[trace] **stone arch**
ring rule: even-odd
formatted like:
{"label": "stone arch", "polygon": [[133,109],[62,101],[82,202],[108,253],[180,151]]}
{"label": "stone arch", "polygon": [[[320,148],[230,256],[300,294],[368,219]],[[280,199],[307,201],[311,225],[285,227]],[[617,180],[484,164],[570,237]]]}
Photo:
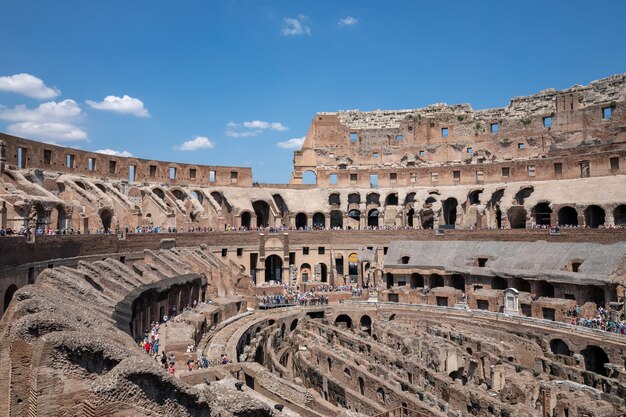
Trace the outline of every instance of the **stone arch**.
{"label": "stone arch", "polygon": [[343,215],[341,211],[339,210],[332,210],[330,213],[330,227],[333,228],[343,228]]}
{"label": "stone arch", "polygon": [[527,213],[523,206],[515,206],[510,208],[508,212],[509,224],[512,229],[522,229],[526,227],[526,219]]}
{"label": "stone arch", "polygon": [[468,198],[469,204],[473,205],[477,205],[480,204],[480,195],[483,191],[483,189],[479,189],[477,190],[473,190],[468,194]]}
{"label": "stone arch", "polygon": [[558,224],[562,226],[567,225],[574,226],[578,226],[578,215],[577,211],[573,207],[567,206],[563,206],[558,210],[557,215]]}
{"label": "stone arch", "polygon": [[386,207],[387,206],[391,206],[392,205],[397,206],[398,204],[398,193],[396,193],[395,192],[387,195],[385,202]]}
{"label": "stone arch", "polygon": [[361,214],[359,210],[353,209],[348,212],[349,223],[348,226],[356,228],[358,228],[360,224],[360,218]]}
{"label": "stone arch", "polygon": [[363,315],[360,319],[360,329],[371,335],[372,329],[372,320],[370,316],[368,315]]}
{"label": "stone arch", "polygon": [[554,298],[554,285],[544,280],[542,280],[537,282],[536,287],[536,293],[537,297],[547,297]]}
{"label": "stone arch", "polygon": [[190,194],[192,199],[198,200],[197,201],[202,205],[205,197],[203,193],[199,190],[192,190]]}
{"label": "stone arch", "polygon": [[452,274],[451,277],[451,285],[456,289],[458,289],[462,291],[465,291],[465,279],[462,275],[458,274]]}
{"label": "stone arch", "polygon": [[4,307],[3,311],[7,310],[14,295],[18,288],[15,284],[11,284],[7,289],[4,296]]}
{"label": "stone arch", "polygon": [[371,209],[368,213],[368,226],[373,227],[378,227],[379,225],[379,217],[380,213],[378,209]]}
{"label": "stone arch", "polygon": [[348,196],[348,204],[360,204],[361,200],[361,197],[359,193],[350,193]]}
{"label": "stone arch", "polygon": [[104,185],[100,183],[96,183],[94,184],[96,188],[97,188],[102,192],[106,194],[107,193],[106,189]]}
{"label": "stone arch", "polygon": [[301,282],[308,282],[311,275],[311,267],[309,263],[303,263],[300,267],[300,274]]}
{"label": "stone arch", "polygon": [[313,227],[316,228],[325,228],[325,216],[324,214],[320,212],[316,212],[313,216],[312,221]]}
{"label": "stone arch", "polygon": [[331,193],[329,196],[328,201],[329,205],[334,206],[339,206],[341,203],[340,194],[338,193]]}
{"label": "stone arch", "polygon": [[603,349],[597,346],[593,345],[588,345],[581,353],[585,360],[585,370],[606,376],[607,375],[607,371],[604,366],[607,363],[609,363],[608,355],[606,353]]}
{"label": "stone arch", "polygon": [[411,286],[412,289],[424,287],[424,278],[421,274],[417,273],[412,273],[410,278]]}
{"label": "stone arch", "polygon": [[112,210],[107,208],[105,208],[100,210],[100,218],[102,223],[103,229],[107,232],[111,230],[113,215],[114,215]]}
{"label": "stone arch", "polygon": [[405,207],[407,205],[415,202],[415,198],[416,194],[415,192],[411,192],[407,194],[405,198],[404,203]]}
{"label": "stone arch", "polygon": [[553,354],[555,354],[567,356],[571,356],[571,351],[569,347],[566,342],[561,339],[557,338],[550,340],[550,349]]}
{"label": "stone arch", "polygon": [[175,198],[178,200],[184,201],[185,200],[187,196],[186,195],[182,190],[178,189],[174,189],[171,191]]}
{"label": "stone arch", "polygon": [[433,229],[434,227],[434,213],[432,209],[426,209],[422,211],[421,220],[423,230],[424,229]]}
{"label": "stone arch", "polygon": [[71,216],[69,216],[67,212],[63,206],[59,205],[57,208],[57,229],[60,230],[69,229],[72,227],[71,220]]}
{"label": "stone arch", "polygon": [[492,289],[499,290],[504,290],[508,288],[508,283],[506,279],[498,276],[494,276],[491,280],[491,285]]}
{"label": "stone arch", "polygon": [[584,213],[585,221],[586,225],[591,228],[597,228],[604,225],[605,221],[605,210],[599,206],[595,205],[591,205],[587,207]]}
{"label": "stone arch", "polygon": [[442,276],[438,274],[434,273],[430,275],[430,288],[444,287],[444,280]]}
{"label": "stone arch", "polygon": [[552,210],[548,202],[541,202],[533,207],[531,213],[535,221],[535,225],[543,225],[547,226],[551,225],[551,218]]}
{"label": "stone arch", "polygon": [[374,192],[372,193],[367,194],[366,199],[366,204],[368,205],[372,204],[375,205],[379,205],[380,203],[380,195],[377,193]]}
{"label": "stone arch", "polygon": [[265,258],[265,282],[273,281],[277,283],[282,283],[282,270],[283,262],[280,256],[276,255],[271,255]]}
{"label": "stone arch", "polygon": [[342,314],[336,317],[334,324],[337,326],[344,326],[344,324],[347,329],[352,329],[352,320],[350,316],[346,314]]}
{"label": "stone arch", "polygon": [[303,228],[303,229],[307,227],[307,224],[308,218],[306,214],[301,212],[297,214],[295,220],[295,224],[297,229]]}
{"label": "stone arch", "polygon": [[290,327],[290,331],[294,331],[297,327],[298,323],[298,319],[295,319],[291,322]]}
{"label": "stone arch", "polygon": [[530,186],[524,186],[520,188],[520,190],[516,193],[515,198],[515,200],[518,205],[523,205],[525,200],[534,192],[534,187]]}
{"label": "stone arch", "polygon": [[384,405],[385,403],[385,392],[383,388],[381,387],[379,387],[376,392],[377,392],[377,395],[379,402],[380,403]]}
{"label": "stone arch", "polygon": [[453,225],[456,223],[457,215],[457,208],[458,202],[455,198],[450,198],[446,199],[443,203],[443,208],[442,208],[444,224],[449,225]]}
{"label": "stone arch", "polygon": [[326,282],[328,281],[328,268],[326,264],[324,263],[319,263],[320,267],[320,281],[325,283]]}
{"label": "stone arch", "polygon": [[269,219],[270,211],[269,204],[262,200],[257,200],[252,203],[255,213],[257,217],[257,227],[269,227]]}
{"label": "stone arch", "polygon": [[305,170],[302,175],[302,184],[306,184],[313,185],[317,184],[317,176],[316,171],[308,169],[310,170]]}
{"label": "stone arch", "polygon": [[241,226],[246,228],[249,229],[251,228],[251,214],[249,211],[245,211],[241,213]]}
{"label": "stone arch", "polygon": [[161,188],[157,187],[154,187],[152,190],[152,192],[162,200],[166,199],[165,198],[165,194],[164,192]]}
{"label": "stone arch", "polygon": [[626,225],[626,204],[623,204],[616,207],[613,212],[614,222],[615,225]]}

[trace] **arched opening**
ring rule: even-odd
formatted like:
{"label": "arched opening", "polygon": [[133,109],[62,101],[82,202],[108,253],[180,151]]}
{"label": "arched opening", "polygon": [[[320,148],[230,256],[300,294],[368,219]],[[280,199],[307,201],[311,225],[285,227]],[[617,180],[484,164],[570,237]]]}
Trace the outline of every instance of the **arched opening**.
{"label": "arched opening", "polygon": [[551,218],[552,210],[548,202],[543,202],[536,205],[532,210],[532,216],[534,217],[536,225],[544,225],[548,226],[551,225]]}
{"label": "arched opening", "polygon": [[476,205],[480,204],[480,194],[484,191],[482,190],[473,190],[475,191],[471,191],[468,196],[468,200],[471,205]]}
{"label": "arched opening", "polygon": [[597,228],[604,225],[605,221],[605,211],[600,207],[596,205],[591,205],[584,211],[586,225],[591,228]]}
{"label": "arched opening", "polygon": [[174,189],[173,191],[172,189],[172,194],[174,195],[176,199],[183,201],[184,201],[186,197],[185,193],[182,191],[178,189]]}
{"label": "arched opening", "polygon": [[401,264],[405,264],[405,265],[409,263],[410,260],[410,256],[402,256],[401,259]]}
{"label": "arched opening", "polygon": [[251,213],[247,211],[246,211],[241,214],[241,226],[247,229],[250,229],[251,225]]}
{"label": "arched opening", "polygon": [[339,327],[350,329],[352,328],[352,321],[351,317],[345,314],[342,314],[338,316],[337,317],[334,324]]}
{"label": "arched opening", "polygon": [[377,193],[371,193],[366,196],[366,204],[368,205],[372,204],[379,205],[380,197],[381,196]]}
{"label": "arched opening", "polygon": [[104,185],[99,183],[97,183],[95,184],[96,188],[97,188],[102,192],[106,194],[106,189]]}
{"label": "arched opening", "polygon": [[492,289],[499,290],[503,290],[508,288],[508,283],[506,279],[501,277],[496,276],[491,278],[491,285]]}
{"label": "arched opening", "polygon": [[521,188],[515,196],[515,201],[516,201],[518,205],[523,205],[525,200],[526,199],[534,192],[534,188],[530,186],[526,186],[526,187]]}
{"label": "arched opening", "polygon": [[415,198],[416,194],[415,192],[411,192],[407,194],[404,201],[404,205],[410,204],[415,202]]}
{"label": "arched opening", "polygon": [[31,222],[34,221],[37,228],[45,228],[50,226],[51,220],[52,211],[44,208],[41,204],[37,203],[31,207],[29,214],[29,219]]}
{"label": "arched opening", "polygon": [[373,209],[369,211],[368,216],[368,226],[373,227],[378,227],[379,223],[379,213],[378,209]]}
{"label": "arched opening", "polygon": [[360,319],[360,327],[361,331],[367,332],[370,336],[371,335],[372,327],[372,321],[371,317],[367,315],[363,315]]}
{"label": "arched opening", "polygon": [[398,194],[396,193],[390,193],[386,198],[385,206],[390,206],[392,205],[397,206],[398,204]]}
{"label": "arched opening", "polygon": [[585,370],[606,376],[607,372],[604,366],[607,363],[609,363],[608,357],[605,351],[601,348],[593,345],[589,345],[581,352],[585,360]]}
{"label": "arched opening", "polygon": [[311,272],[311,268],[310,264],[306,263],[303,263],[300,268],[300,272],[301,282],[308,282]]}
{"label": "arched opening", "polygon": [[553,298],[554,296],[554,287],[552,284],[542,280],[542,281],[537,282],[536,287],[536,293],[537,297],[548,297]]}
{"label": "arched opening", "polygon": [[109,209],[103,209],[100,214],[101,221],[102,223],[103,229],[107,232],[111,230],[112,221],[113,217],[113,212]]}
{"label": "arched opening", "polygon": [[386,285],[387,289],[391,289],[393,287],[394,283],[394,279],[393,274],[390,273],[386,273]]}
{"label": "arched opening", "polygon": [[443,209],[444,223],[447,225],[453,225],[456,223],[457,215],[457,207],[458,203],[455,198],[449,198],[444,201],[443,205]]}
{"label": "arched opening", "polygon": [[614,213],[614,224],[617,225],[626,225],[626,205],[620,205],[615,208]]}
{"label": "arched opening", "polygon": [[306,184],[313,185],[317,184],[317,177],[315,172],[310,170],[308,170],[303,172],[302,181],[303,184]]}
{"label": "arched opening", "polygon": [[297,327],[298,323],[298,319],[296,319],[292,321],[290,327],[290,331],[294,331]]}
{"label": "arched opening", "polygon": [[415,211],[412,207],[411,209],[409,209],[406,215],[407,225],[409,227],[414,227],[414,219]]}
{"label": "arched opening", "polygon": [[352,193],[348,195],[348,204],[360,204],[361,200],[360,199],[360,194],[358,193]]}
{"label": "arched opening", "polygon": [[342,229],[343,227],[343,216],[341,211],[337,210],[332,210],[330,213],[330,224],[331,228],[337,228]]}
{"label": "arched opening", "polygon": [[526,211],[523,207],[519,206],[514,206],[516,207],[511,207],[508,213],[509,222],[512,229],[522,229],[526,227]]}
{"label": "arched opening", "polygon": [[498,205],[495,212],[496,221],[496,225],[499,230],[500,229],[502,228],[502,212]]}
{"label": "arched opening", "polygon": [[512,287],[516,289],[520,292],[526,292],[530,293],[531,292],[531,288],[530,284],[527,280],[520,278],[516,278],[515,277],[514,282]]}
{"label": "arched opening", "polygon": [[328,269],[326,264],[324,263],[320,263],[320,278],[321,282],[325,282],[324,283],[328,281]]}
{"label": "arched opening", "polygon": [[269,208],[269,204],[264,201],[258,200],[252,203],[255,213],[257,217],[257,227],[268,227],[269,223],[269,214],[270,210]]}
{"label": "arched opening", "polygon": [[361,395],[363,396],[365,392],[365,382],[363,378],[362,377],[358,377],[359,390],[360,394]]}
{"label": "arched opening", "polygon": [[550,349],[553,354],[568,356],[571,356],[571,350],[570,350],[568,345],[561,339],[556,338],[558,339],[552,339],[550,342]]}
{"label": "arched opening", "polygon": [[378,388],[377,391],[377,396],[380,404],[385,404],[385,393],[383,388]]}
{"label": "arched opening", "polygon": [[325,228],[325,215],[322,213],[318,212],[313,215],[313,227],[316,228],[321,228],[321,229]]}
{"label": "arched opening", "polygon": [[432,210],[431,209],[428,209],[424,210],[421,216],[422,228],[425,229],[433,229],[434,225],[434,214]]}
{"label": "arched opening", "polygon": [[86,187],[84,183],[80,181],[74,181],[77,186],[84,190],[86,190]]}
{"label": "arched opening", "polygon": [[283,262],[281,258],[277,255],[269,255],[265,260],[265,282],[273,281],[278,284],[278,283],[282,283],[282,270]]}
{"label": "arched opening", "polygon": [[359,228],[360,222],[360,211],[358,210],[350,210],[348,213],[348,218],[349,222],[348,226],[352,228]]}
{"label": "arched opening", "polygon": [[163,190],[157,187],[156,187],[151,191],[162,200],[166,199],[165,198],[165,194]]}
{"label": "arched opening", "polygon": [[296,228],[301,229],[303,229],[307,227],[307,215],[304,213],[298,213],[295,220]]}
{"label": "arched opening", "polygon": [[204,198],[204,194],[201,192],[196,190],[192,190],[190,194],[192,199],[198,200],[197,201],[201,204],[203,204]]}
{"label": "arched opening", "polygon": [[561,207],[557,213],[558,220],[558,224],[562,226],[568,225],[571,226],[578,226],[578,214],[576,210],[572,207],[568,206],[563,206],[565,207]]}
{"label": "arched opening", "polygon": [[465,280],[463,276],[459,274],[452,274],[451,277],[451,283],[454,288],[463,291],[465,291]]}
{"label": "arched opening", "polygon": [[410,278],[411,282],[411,287],[412,289],[419,288],[423,288],[424,286],[424,278],[421,274],[417,273],[412,273]]}
{"label": "arched opening", "polygon": [[4,300],[4,307],[3,311],[6,311],[8,308],[13,296],[17,290],[18,289],[16,285],[12,284],[7,289],[5,293]]}
{"label": "arched opening", "polygon": [[272,197],[280,213],[280,215],[283,219],[287,219],[289,212],[288,206],[287,205],[283,198],[280,194],[273,194]]}
{"label": "arched opening", "polygon": [[430,279],[430,288],[444,287],[444,280],[442,276],[438,274],[431,274]]}
{"label": "arched opening", "polygon": [[357,253],[351,253],[348,258],[349,269],[348,273],[352,280],[358,277],[358,257]]}
{"label": "arched opening", "polygon": [[328,198],[329,205],[334,206],[339,206],[340,204],[340,194],[338,193],[333,193],[329,195],[329,200]]}
{"label": "arched opening", "polygon": [[588,300],[596,304],[597,307],[603,307],[604,309],[606,303],[605,298],[605,294],[604,289],[600,287],[595,285],[591,285],[587,287]]}
{"label": "arched opening", "polygon": [[71,219],[67,214],[63,206],[58,206],[57,211],[57,229],[60,230],[67,230],[71,228]]}

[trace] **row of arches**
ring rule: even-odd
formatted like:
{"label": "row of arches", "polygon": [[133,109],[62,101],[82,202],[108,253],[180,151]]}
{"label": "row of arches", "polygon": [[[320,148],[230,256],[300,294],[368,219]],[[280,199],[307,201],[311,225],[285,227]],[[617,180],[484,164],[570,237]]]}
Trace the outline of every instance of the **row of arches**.
{"label": "row of arches", "polygon": [[[606,222],[606,213],[605,209],[597,205],[589,205],[582,213],[585,226],[592,228],[597,228],[603,226]],[[536,225],[543,226],[548,226],[553,224],[552,217],[553,211],[548,202],[542,202],[533,207],[531,211],[531,215]],[[573,206],[563,206],[556,212],[556,223],[561,226],[580,226],[579,213]],[[526,228],[527,211],[521,206],[514,206],[509,210],[508,215],[511,228]],[[626,225],[626,205],[623,204],[616,207],[613,211],[614,224],[619,226]]]}

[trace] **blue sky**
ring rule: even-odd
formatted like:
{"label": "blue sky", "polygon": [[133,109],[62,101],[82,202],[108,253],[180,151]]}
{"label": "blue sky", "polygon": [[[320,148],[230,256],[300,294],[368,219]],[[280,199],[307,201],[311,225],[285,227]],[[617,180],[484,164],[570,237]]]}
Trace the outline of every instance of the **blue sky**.
{"label": "blue sky", "polygon": [[506,105],[510,97],[535,93],[546,88],[563,88],[626,71],[626,2],[616,0],[597,3],[582,1],[467,2],[370,1],[332,0],[303,1],[235,0],[207,1],[83,1],[0,0],[0,131],[86,149],[124,151],[143,158],[221,165],[252,166],[257,182],[287,182],[291,171],[293,149],[279,147],[299,144],[317,111],[417,108],[436,102],[471,103],[475,109]]}

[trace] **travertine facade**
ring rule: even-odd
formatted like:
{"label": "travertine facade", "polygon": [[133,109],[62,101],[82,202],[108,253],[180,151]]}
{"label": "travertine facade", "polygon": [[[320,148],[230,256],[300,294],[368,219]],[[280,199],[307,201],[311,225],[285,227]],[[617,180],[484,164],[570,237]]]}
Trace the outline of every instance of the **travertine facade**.
{"label": "travertine facade", "polygon": [[[564,417],[603,416],[626,411],[626,335],[570,325],[573,310],[581,317],[595,317],[601,307],[604,327],[624,321],[626,263],[626,74],[561,91],[547,90],[532,96],[515,98],[504,108],[475,111],[468,105],[435,105],[417,110],[320,113],[314,119],[301,151],[296,151],[291,184],[254,185],[250,168],[202,166],[101,155],[0,134],[0,230],[25,231],[24,236],[0,236],[0,364],[8,375],[0,381],[0,416],[112,415],[267,416],[539,416]],[[136,347],[147,329],[163,318],[161,350],[177,355],[173,377]],[[285,284],[309,298],[299,306],[264,310],[266,300],[286,294]],[[207,357],[213,362],[226,353],[234,362],[186,372],[187,361]],[[304,171],[314,171],[318,185],[301,184]]]}

